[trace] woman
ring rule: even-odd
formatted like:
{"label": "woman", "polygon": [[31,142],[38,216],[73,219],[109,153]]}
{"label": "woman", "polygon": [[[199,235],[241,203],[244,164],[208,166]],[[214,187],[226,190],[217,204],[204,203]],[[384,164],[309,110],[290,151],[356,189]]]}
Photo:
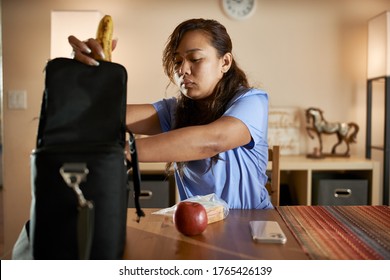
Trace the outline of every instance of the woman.
{"label": "woman", "polygon": [[[266,171],[268,152],[267,136],[268,122],[268,97],[265,92],[250,88],[245,74],[237,65],[233,57],[231,40],[224,26],[214,20],[192,19],[178,25],[169,38],[163,54],[163,68],[171,82],[177,84],[180,90],[179,97],[160,100],[154,104],[136,105],[128,105],[126,119],[128,129],[137,134],[150,135],[136,141],[139,162],[168,162],[174,167],[180,198],[185,199],[192,196],[214,193],[227,202],[230,208],[253,209],[261,209],[272,208],[265,185],[267,180]],[[98,62],[92,58],[91,53],[101,54],[103,50],[93,38],[83,43],[72,35],[68,39],[74,50],[75,58],[84,63],[97,66]]]}

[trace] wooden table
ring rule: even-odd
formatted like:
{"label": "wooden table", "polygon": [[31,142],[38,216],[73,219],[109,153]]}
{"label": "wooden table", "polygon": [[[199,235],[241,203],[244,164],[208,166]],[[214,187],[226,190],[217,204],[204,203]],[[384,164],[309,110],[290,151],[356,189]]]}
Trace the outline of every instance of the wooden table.
{"label": "wooden table", "polygon": [[[164,217],[160,215],[150,214],[159,209],[143,209],[146,215],[138,224],[136,221],[135,209],[130,208],[128,211],[126,244],[125,248],[124,259],[148,260],[161,259],[169,260],[180,259],[190,259],[194,260],[207,259],[265,259],[269,260],[276,259],[293,259],[306,260],[308,257],[297,242],[276,210],[230,210],[228,217],[224,220],[208,225],[207,229],[200,235],[191,237],[185,236],[178,232],[175,227],[171,222],[164,221]],[[287,238],[286,244],[271,244],[257,243],[252,240],[249,227],[249,220],[269,220],[278,221]]]}

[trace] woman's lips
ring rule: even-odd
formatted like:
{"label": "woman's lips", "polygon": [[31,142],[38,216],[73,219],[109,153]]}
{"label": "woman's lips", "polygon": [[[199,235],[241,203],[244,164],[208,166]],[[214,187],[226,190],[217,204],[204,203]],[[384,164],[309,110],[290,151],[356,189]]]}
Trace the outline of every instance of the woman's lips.
{"label": "woman's lips", "polygon": [[182,86],[184,86],[186,88],[191,88],[193,85],[194,84],[193,81],[192,81],[188,79],[184,79],[181,85]]}

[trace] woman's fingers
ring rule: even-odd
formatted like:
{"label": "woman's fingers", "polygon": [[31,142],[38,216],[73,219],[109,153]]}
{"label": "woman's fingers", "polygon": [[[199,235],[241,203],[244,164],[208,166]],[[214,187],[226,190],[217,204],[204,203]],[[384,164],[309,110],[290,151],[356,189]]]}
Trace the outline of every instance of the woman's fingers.
{"label": "woman's fingers", "polygon": [[118,38],[116,38],[112,40],[112,52],[116,47],[118,42]]}
{"label": "woman's fingers", "polygon": [[88,65],[94,66],[98,66],[99,64],[100,63],[91,57],[82,53],[81,51],[77,50],[75,51],[74,52],[74,59]]}
{"label": "woman's fingers", "polygon": [[75,37],[75,36],[72,35],[68,37],[68,42],[69,42],[73,49],[74,55],[74,59],[75,59],[83,63],[90,65],[95,66],[99,65],[98,61],[92,58],[92,54],[96,54],[103,59],[104,55],[103,50],[99,43],[94,39],[91,38],[86,41],[82,41]]}
{"label": "woman's fingers", "polygon": [[87,46],[86,42],[81,41],[77,38],[74,36],[72,35],[68,37],[68,41],[72,47],[74,51],[80,51],[83,53],[84,53],[88,54],[92,52],[88,45]]}
{"label": "woman's fingers", "polygon": [[105,57],[103,49],[101,45],[96,39],[90,38],[85,42],[87,46],[91,51],[91,54],[96,54],[99,58],[104,59]]}

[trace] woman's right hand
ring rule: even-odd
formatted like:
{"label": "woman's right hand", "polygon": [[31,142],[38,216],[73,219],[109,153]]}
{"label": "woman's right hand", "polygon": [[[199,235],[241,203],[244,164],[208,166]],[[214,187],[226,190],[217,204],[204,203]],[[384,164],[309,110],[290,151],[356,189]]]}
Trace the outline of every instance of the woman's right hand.
{"label": "woman's right hand", "polygon": [[[68,37],[68,41],[73,49],[74,55],[74,59],[75,59],[85,64],[93,66],[98,66],[99,62],[93,58],[93,55],[96,55],[102,59],[104,59],[104,54],[102,46],[95,39],[91,38],[83,42],[74,36],[72,35]],[[112,49],[116,47],[117,40],[112,40]]]}

